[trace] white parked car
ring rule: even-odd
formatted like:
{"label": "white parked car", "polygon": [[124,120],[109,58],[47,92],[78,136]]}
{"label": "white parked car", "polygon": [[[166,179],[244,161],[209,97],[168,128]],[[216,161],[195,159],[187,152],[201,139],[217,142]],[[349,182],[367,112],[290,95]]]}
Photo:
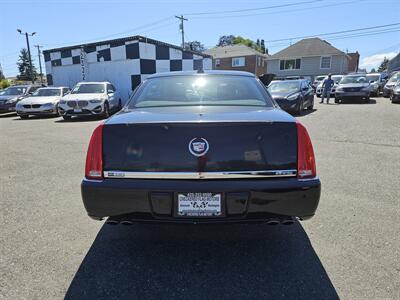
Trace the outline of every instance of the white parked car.
{"label": "white parked car", "polygon": [[59,113],[65,120],[69,120],[73,116],[101,116],[107,118],[111,112],[115,112],[121,109],[122,107],[121,97],[113,85],[109,82],[79,82],[74,88],[71,93],[63,97],[58,105]]}
{"label": "white parked car", "polygon": [[[331,78],[334,82],[334,85],[331,90],[330,94],[331,96],[335,96],[335,92],[338,85],[340,81],[343,77],[343,75],[332,75]],[[316,89],[316,94],[318,98],[320,98],[322,94],[323,90],[322,86],[324,81],[327,77],[327,75],[318,85]]]}
{"label": "white parked car", "polygon": [[22,120],[23,119],[29,118],[30,115],[58,115],[58,108],[59,102],[63,96],[69,93],[70,89],[67,87],[44,87],[36,90],[33,94],[26,98],[20,101],[16,105],[16,111]]}

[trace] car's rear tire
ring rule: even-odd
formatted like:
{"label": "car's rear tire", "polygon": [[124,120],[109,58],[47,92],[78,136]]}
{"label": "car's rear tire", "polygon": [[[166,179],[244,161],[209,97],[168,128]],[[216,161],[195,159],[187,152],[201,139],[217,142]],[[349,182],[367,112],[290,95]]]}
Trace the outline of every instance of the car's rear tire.
{"label": "car's rear tire", "polygon": [[334,103],[339,104],[340,103],[340,99],[336,97],[335,96]]}
{"label": "car's rear tire", "polygon": [[71,116],[70,116],[65,115],[61,117],[66,121],[67,121],[71,120]]}
{"label": "car's rear tire", "polygon": [[307,108],[307,110],[313,110],[314,108],[314,101],[313,99],[311,103]]}
{"label": "car's rear tire", "polygon": [[370,103],[370,97],[366,97],[364,101],[366,103]]}

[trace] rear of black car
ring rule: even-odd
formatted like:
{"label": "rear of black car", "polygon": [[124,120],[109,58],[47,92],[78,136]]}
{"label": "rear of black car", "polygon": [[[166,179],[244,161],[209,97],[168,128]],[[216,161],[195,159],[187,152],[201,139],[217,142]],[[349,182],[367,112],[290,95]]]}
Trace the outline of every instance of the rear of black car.
{"label": "rear of black car", "polygon": [[[314,155],[310,139],[304,127],[291,118],[269,117],[256,119],[256,115],[265,113],[264,109],[254,108],[254,120],[231,120],[233,115],[226,116],[226,120],[205,121],[165,122],[126,122],[131,114],[134,120],[136,115],[151,114],[152,109],[129,112],[125,116],[115,117],[119,121],[107,122],[99,126],[93,134],[88,151],[85,175],[82,185],[82,196],[88,215],[98,220],[108,216],[115,222],[135,221],[178,222],[236,222],[288,220],[293,217],[304,219],[312,217],[316,211],[320,194],[320,181],[316,175]],[[270,109],[267,116],[273,116],[275,111],[278,116],[287,115],[280,110]],[[208,110],[203,108],[198,115],[207,114]],[[237,109],[239,115],[243,108]]]}

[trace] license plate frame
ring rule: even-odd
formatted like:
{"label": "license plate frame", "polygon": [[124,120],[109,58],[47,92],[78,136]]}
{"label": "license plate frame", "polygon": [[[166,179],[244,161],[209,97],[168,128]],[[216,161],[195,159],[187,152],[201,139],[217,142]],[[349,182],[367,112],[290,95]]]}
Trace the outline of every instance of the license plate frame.
{"label": "license plate frame", "polygon": [[178,192],[176,195],[175,216],[182,218],[218,218],[224,216],[224,209],[223,194],[216,192]]}
{"label": "license plate frame", "polygon": [[81,113],[82,111],[82,109],[81,109],[77,108],[79,109],[74,109],[74,112],[77,113]]}

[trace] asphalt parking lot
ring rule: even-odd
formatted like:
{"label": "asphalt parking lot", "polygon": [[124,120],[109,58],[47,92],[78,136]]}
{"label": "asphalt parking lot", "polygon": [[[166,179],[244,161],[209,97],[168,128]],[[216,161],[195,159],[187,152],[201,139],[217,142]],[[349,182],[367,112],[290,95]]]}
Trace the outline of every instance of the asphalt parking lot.
{"label": "asphalt parking lot", "polygon": [[9,299],[89,299],[96,298],[119,299],[123,298],[154,299],[167,298],[216,299],[337,299],[400,299],[400,293],[400,105],[391,104],[387,98],[373,98],[369,104],[316,104],[315,110],[300,117],[308,129],[314,144],[317,160],[317,169],[322,182],[322,192],[319,209],[313,219],[290,226],[246,225],[217,225],[197,226],[153,225],[113,226],[91,220],[87,217],[80,198],[80,186],[88,141],[92,131],[100,121],[92,120],[65,122],[58,118],[20,120],[16,116],[0,117],[0,205],[0,298]]}

